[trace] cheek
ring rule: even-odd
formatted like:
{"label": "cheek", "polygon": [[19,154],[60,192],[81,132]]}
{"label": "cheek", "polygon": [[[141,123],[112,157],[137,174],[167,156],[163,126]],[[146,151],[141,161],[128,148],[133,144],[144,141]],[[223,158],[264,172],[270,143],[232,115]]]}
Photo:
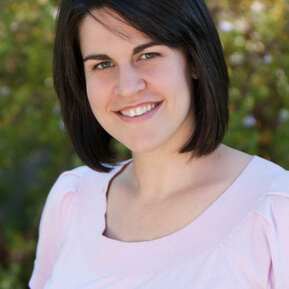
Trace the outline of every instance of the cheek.
{"label": "cheek", "polygon": [[182,63],[181,61],[171,61],[166,63],[162,63],[162,65],[156,66],[147,71],[147,75],[146,75],[153,83],[157,83],[162,86],[170,89],[175,87],[177,89],[185,89],[190,89],[191,75],[188,67],[186,67],[186,63]]}
{"label": "cheek", "polygon": [[151,83],[154,83],[154,85],[159,91],[164,93],[164,97],[170,98],[170,102],[175,106],[186,103],[186,105],[190,106],[191,100],[193,96],[192,81],[189,69],[179,64],[177,65],[169,65],[165,66],[160,69],[157,68],[153,71],[150,74]]}
{"label": "cheek", "polygon": [[86,83],[86,87],[88,99],[93,112],[98,114],[107,106],[109,100],[108,93],[108,86],[103,84],[107,82],[105,81],[100,81],[93,79],[87,79]]}

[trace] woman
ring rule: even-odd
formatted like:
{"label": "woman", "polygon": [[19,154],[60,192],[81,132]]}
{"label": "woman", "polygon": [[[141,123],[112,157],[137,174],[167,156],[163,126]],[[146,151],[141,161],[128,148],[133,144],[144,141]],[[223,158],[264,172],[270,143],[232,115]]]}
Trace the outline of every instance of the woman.
{"label": "woman", "polygon": [[[227,101],[229,81],[220,41],[215,26],[203,0],[128,0],[124,1],[108,0],[63,0],[60,9],[56,34],[54,57],[54,73],[55,87],[61,102],[63,119],[76,151],[86,166],[62,173],[50,193],[42,216],[35,268],[30,283],[31,289],[82,288],[202,288],[271,288],[282,289],[289,288],[288,270],[289,264],[289,173],[282,168],[266,160],[237,151],[222,144],[228,121]],[[114,163],[114,154],[109,145],[111,138],[115,138],[132,151],[132,159],[120,164]]]}

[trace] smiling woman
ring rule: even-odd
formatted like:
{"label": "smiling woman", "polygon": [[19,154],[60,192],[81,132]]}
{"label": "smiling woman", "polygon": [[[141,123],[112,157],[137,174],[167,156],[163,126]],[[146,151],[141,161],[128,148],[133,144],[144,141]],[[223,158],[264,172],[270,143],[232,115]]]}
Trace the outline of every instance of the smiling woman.
{"label": "smiling woman", "polygon": [[[184,144],[183,140],[189,137],[194,130],[194,122],[192,110],[192,103],[193,95],[191,81],[196,77],[194,67],[189,65],[185,53],[180,49],[172,48],[154,41],[139,31],[116,18],[112,11],[103,9],[94,11],[83,19],[79,28],[79,37],[81,52],[83,56],[87,95],[92,111],[102,128],[113,137],[122,143],[134,153],[139,152],[150,152],[171,147],[172,152],[177,150]],[[96,20],[100,19],[100,23],[109,23],[110,31]],[[122,37],[118,34],[114,31],[122,31]]]}
{"label": "smiling woman", "polygon": [[[144,50],[153,44],[172,49],[176,49],[183,52],[191,69],[198,74],[198,78],[193,84],[192,90],[197,92],[197,98],[193,98],[192,103],[197,109],[194,116],[197,127],[179,149],[183,152],[193,152],[199,156],[212,152],[221,142],[227,127],[228,113],[227,103],[229,83],[227,69],[217,31],[207,8],[203,1],[185,1],[181,2],[163,1],[154,3],[138,1],[111,2],[91,1],[78,1],[70,5],[64,1],[59,13],[55,45],[54,62],[54,77],[55,87],[62,104],[63,119],[76,151],[82,160],[92,168],[99,170],[108,171],[109,167],[103,164],[113,165],[115,161],[108,145],[111,137],[99,124],[98,119],[94,117],[86,92],[87,63],[91,62],[91,69],[96,65],[100,67],[108,66],[111,68],[118,65],[112,63],[109,55],[98,46],[100,39],[94,38],[94,44],[88,52],[81,51],[80,42],[80,29],[84,22],[90,23],[91,29],[95,27],[100,28],[106,37],[101,38],[102,45],[107,44],[118,36],[126,44],[130,43],[135,57],[142,52],[150,52]],[[134,44],[130,40],[130,34],[133,28],[144,37],[145,42]],[[87,42],[98,35],[83,31],[89,37],[81,37]],[[164,72],[168,74],[174,72],[160,69],[160,78]],[[63,75],[63,69],[68,72]],[[208,78],[212,81],[202,81]],[[94,46],[99,50],[93,50]],[[133,74],[134,70],[128,70]],[[94,148],[97,142],[97,150]],[[93,57],[96,62],[92,63]],[[84,71],[83,60],[86,70]],[[73,109],[75,114],[70,113]],[[109,45],[111,50],[113,45]]]}
{"label": "smiling woman", "polygon": [[[218,34],[208,9],[202,0],[127,0],[123,1],[63,0],[59,11],[54,54],[54,82],[61,104],[63,120],[76,151],[86,166],[62,173],[50,193],[42,217],[35,267],[30,282],[31,289],[95,288],[144,288],[201,288],[258,288],[283,289],[288,287],[289,245],[289,174],[284,169],[266,160],[237,151],[222,144],[228,121],[228,75]],[[115,163],[109,142],[114,137],[132,151],[132,159],[120,164]]]}

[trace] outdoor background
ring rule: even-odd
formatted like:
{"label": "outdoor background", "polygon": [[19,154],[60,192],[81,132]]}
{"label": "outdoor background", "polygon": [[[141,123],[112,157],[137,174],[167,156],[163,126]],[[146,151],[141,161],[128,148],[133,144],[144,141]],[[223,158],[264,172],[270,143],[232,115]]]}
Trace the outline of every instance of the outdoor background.
{"label": "outdoor background", "polygon": [[[53,183],[59,174],[80,164],[68,141],[60,118],[58,101],[54,91],[51,70],[56,10],[49,0],[0,0],[0,289],[18,289],[27,288],[27,283],[32,271],[40,216],[46,197]],[[224,143],[251,154],[256,154],[273,161],[289,169],[289,0],[265,0],[259,1],[239,0],[207,0],[221,35],[231,79],[230,100],[230,126]]]}

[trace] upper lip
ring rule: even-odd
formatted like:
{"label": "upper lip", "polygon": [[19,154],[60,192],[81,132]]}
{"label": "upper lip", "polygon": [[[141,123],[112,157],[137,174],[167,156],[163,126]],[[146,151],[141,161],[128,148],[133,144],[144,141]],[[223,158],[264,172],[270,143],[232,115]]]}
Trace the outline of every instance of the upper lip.
{"label": "upper lip", "polygon": [[162,102],[160,100],[156,100],[154,101],[148,101],[135,104],[132,104],[124,106],[119,109],[115,110],[118,111],[122,111],[126,110],[135,109],[135,108],[145,106],[150,104],[153,105],[151,104],[156,104],[156,103],[158,104]]}

